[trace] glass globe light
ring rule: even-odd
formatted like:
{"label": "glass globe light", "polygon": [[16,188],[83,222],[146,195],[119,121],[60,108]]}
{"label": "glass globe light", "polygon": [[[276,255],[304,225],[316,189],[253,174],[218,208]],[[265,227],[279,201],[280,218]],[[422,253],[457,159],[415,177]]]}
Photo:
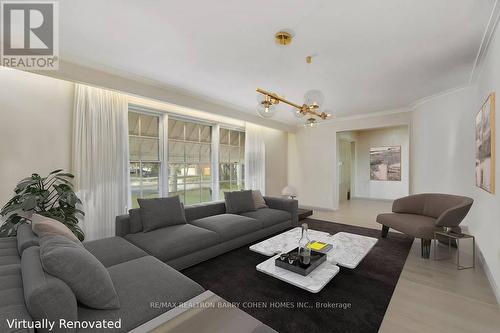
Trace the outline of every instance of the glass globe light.
{"label": "glass globe light", "polygon": [[306,123],[304,125],[305,128],[315,128],[317,125],[316,119],[314,118],[308,118],[306,121]]}
{"label": "glass globe light", "polygon": [[276,112],[276,110],[275,105],[265,102],[258,104],[257,109],[257,114],[263,118],[270,118],[274,116]]}
{"label": "glass globe light", "polygon": [[319,90],[310,90],[305,94],[304,99],[304,103],[308,105],[309,106],[313,105],[317,105],[318,107],[314,110],[319,111],[320,111],[323,106],[324,101],[324,97],[323,93]]}
{"label": "glass globe light", "polygon": [[293,112],[293,113],[295,117],[300,119],[304,117],[304,114],[300,112],[300,109],[294,108],[290,110]]}

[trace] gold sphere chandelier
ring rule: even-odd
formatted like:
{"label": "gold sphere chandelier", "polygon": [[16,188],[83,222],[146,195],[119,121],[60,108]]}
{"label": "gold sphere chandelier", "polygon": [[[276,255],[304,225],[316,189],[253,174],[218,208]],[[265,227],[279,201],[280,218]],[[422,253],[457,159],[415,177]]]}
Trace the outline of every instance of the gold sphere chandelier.
{"label": "gold sphere chandelier", "polygon": [[[307,91],[304,97],[304,103],[300,104],[294,103],[275,93],[267,91],[260,88],[256,88],[258,101],[257,110],[258,115],[266,119],[274,116],[276,112],[276,106],[281,102],[293,107],[295,116],[299,118],[306,118],[305,124],[304,126],[309,128],[316,127],[318,119],[325,120],[331,116],[331,114],[322,110],[322,108],[324,101],[324,96],[320,90],[315,89]],[[293,34],[289,31],[278,31],[275,35],[275,43],[280,46],[287,46],[292,42]],[[308,55],[306,58],[306,64],[312,64],[312,56]]]}

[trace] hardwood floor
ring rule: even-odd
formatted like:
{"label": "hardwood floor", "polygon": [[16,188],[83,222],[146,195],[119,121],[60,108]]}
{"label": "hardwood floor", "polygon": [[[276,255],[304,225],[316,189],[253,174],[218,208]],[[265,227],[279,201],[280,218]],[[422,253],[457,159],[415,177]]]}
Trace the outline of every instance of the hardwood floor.
{"label": "hardwood floor", "polygon": [[[500,309],[484,271],[477,260],[475,269],[457,270],[453,262],[447,260],[437,261],[430,259],[421,259],[420,254],[420,240],[416,239],[409,254],[390,303],[379,331],[383,333],[404,332],[475,332],[500,332]],[[341,203],[338,211],[315,211],[312,218],[380,229],[380,225],[375,222],[376,215],[383,212],[390,212],[392,203],[388,201],[355,199]],[[464,260],[470,259],[470,255],[465,254]],[[470,244],[463,244],[465,250]]]}

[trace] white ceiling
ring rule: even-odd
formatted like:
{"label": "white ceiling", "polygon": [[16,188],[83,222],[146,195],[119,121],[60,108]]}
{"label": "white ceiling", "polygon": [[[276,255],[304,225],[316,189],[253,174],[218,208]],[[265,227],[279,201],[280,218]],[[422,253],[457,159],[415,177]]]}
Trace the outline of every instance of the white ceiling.
{"label": "white ceiling", "polygon": [[[190,1],[60,0],[60,51],[62,59],[85,66],[116,71],[133,76],[138,76],[252,113],[257,105],[255,88],[259,87],[276,92],[298,103],[302,103],[304,93],[310,89],[322,89],[326,99],[325,108],[339,117],[404,107],[417,100],[451,88],[467,85],[495,0],[314,0]],[[295,34],[294,42],[286,49],[274,45],[273,34],[281,28],[291,29]],[[291,124],[297,121],[287,107],[283,107],[276,120]],[[305,56],[315,54],[312,65],[305,64]]]}

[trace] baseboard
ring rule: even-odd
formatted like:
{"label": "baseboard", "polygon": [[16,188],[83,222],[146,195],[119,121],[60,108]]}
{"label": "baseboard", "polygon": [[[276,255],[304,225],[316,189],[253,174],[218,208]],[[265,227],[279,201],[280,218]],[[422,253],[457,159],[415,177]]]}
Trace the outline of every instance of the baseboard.
{"label": "baseboard", "polygon": [[476,246],[477,256],[479,260],[480,265],[481,265],[486,275],[494,294],[496,298],[498,304],[500,305],[500,289],[499,289],[487,264],[481,251],[477,245]]}
{"label": "baseboard", "polygon": [[315,210],[327,211],[332,212],[336,211],[339,209],[320,207],[317,206],[303,205],[299,203],[299,208]]}
{"label": "baseboard", "polygon": [[[486,275],[495,296],[498,304],[500,305],[500,290],[495,281],[491,272],[477,243],[476,244],[476,248],[477,258]],[[470,234],[469,226],[467,225],[460,225],[461,229],[462,227],[462,232],[464,232]]]}
{"label": "baseboard", "polygon": [[352,196],[351,199],[359,199],[366,200],[379,201],[383,201],[392,202],[396,199],[388,199],[367,197],[357,196]]}

